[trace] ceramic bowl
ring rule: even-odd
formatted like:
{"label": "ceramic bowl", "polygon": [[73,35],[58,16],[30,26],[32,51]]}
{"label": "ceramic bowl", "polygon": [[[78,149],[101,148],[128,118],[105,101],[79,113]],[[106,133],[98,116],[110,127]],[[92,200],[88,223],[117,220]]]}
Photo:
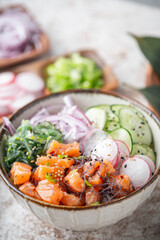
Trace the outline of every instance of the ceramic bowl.
{"label": "ceramic bowl", "polygon": [[[157,152],[156,172],[145,186],[135,191],[131,194],[125,197],[111,201],[111,202],[95,206],[67,207],[69,206],[53,205],[37,200],[26,195],[19,191],[10,181],[5,170],[3,160],[3,144],[1,144],[0,156],[1,176],[13,195],[20,204],[27,210],[43,221],[47,221],[57,227],[75,230],[78,231],[86,231],[95,230],[108,225],[114,224],[120,220],[132,214],[136,209],[139,206],[148,198],[153,191],[160,176],[160,149],[159,145],[160,133],[160,121],[152,112],[141,105],[140,104],[114,94],[101,92],[92,90],[87,91],[81,90],[71,91],[53,94],[39,99],[29,104],[14,114],[10,119],[15,127],[19,126],[22,119],[28,119],[41,108],[52,104],[54,105],[62,102],[63,97],[66,95],[70,95],[79,108],[83,110],[91,106],[101,104],[128,104],[133,106],[143,113],[147,119],[152,130],[156,154]],[[4,132],[1,129],[0,138],[1,140]]]}

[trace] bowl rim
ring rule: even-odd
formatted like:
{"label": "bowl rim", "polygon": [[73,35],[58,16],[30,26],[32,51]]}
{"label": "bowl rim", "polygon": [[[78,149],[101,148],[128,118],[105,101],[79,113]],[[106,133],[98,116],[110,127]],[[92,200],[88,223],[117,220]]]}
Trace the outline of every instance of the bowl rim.
{"label": "bowl rim", "polygon": [[[29,196],[23,193],[14,185],[9,181],[9,177],[7,176],[6,175],[0,163],[0,175],[5,184],[9,187],[10,190],[12,190],[28,201],[28,200],[35,203],[45,207],[55,208],[56,209],[71,210],[75,211],[80,210],[98,209],[97,208],[110,206],[114,204],[119,203],[124,200],[126,199],[130,199],[131,197],[136,195],[144,190],[148,187],[154,182],[155,182],[158,177],[160,174],[160,167],[158,168],[154,174],[146,184],[142,187],[136,190],[128,195],[111,201],[106,203],[102,203],[98,205],[94,205],[90,206],[91,205],[79,206],[73,206],[57,205],[48,203]],[[160,120],[159,113],[155,111],[155,112],[152,111],[148,108],[142,104],[137,101],[117,93],[109,91],[105,91],[94,89],[85,90],[79,89],[76,89],[72,90],[64,91],[60,92],[51,94],[50,95],[41,97],[33,101],[21,108],[13,114],[9,118],[11,121],[15,119],[19,116],[32,105],[32,106],[46,99],[54,98],[60,95],[65,95],[75,93],[80,93],[84,94],[89,93],[104,95],[108,95],[120,98],[126,101],[130,104],[139,108],[146,112],[155,122],[160,131]],[[1,127],[0,134],[0,139],[1,139],[4,133],[4,129],[2,128]]]}

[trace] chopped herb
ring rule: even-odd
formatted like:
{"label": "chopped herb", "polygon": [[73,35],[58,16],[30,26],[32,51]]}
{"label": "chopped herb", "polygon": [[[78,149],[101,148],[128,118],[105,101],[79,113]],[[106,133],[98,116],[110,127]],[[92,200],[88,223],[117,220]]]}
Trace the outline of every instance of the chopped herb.
{"label": "chopped herb", "polygon": [[50,166],[50,163],[48,162],[47,161],[46,166]]}
{"label": "chopped herb", "polygon": [[85,182],[85,183],[87,187],[92,187],[92,183],[91,185],[86,179]]}
{"label": "chopped herb", "polygon": [[68,157],[68,155],[58,155],[58,158],[63,159]]}
{"label": "chopped herb", "polygon": [[90,204],[93,205],[99,205],[100,203],[98,200],[97,202]]}
{"label": "chopped herb", "polygon": [[58,182],[56,181],[57,180],[53,178],[51,173],[50,175],[46,174],[46,175],[46,179],[51,182],[54,183]]}

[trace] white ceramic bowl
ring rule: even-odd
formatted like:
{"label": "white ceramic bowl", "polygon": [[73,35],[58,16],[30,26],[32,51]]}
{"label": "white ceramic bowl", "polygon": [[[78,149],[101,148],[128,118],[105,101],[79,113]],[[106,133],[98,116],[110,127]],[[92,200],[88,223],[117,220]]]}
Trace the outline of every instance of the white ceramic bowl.
{"label": "white ceramic bowl", "polygon": [[[20,125],[22,119],[28,119],[41,108],[53,104],[62,103],[62,98],[68,94],[72,97],[75,104],[77,104],[80,109],[84,110],[91,106],[101,104],[130,104],[132,105],[144,114],[147,119],[152,130],[156,154],[157,152],[157,160],[156,165],[157,169],[155,173],[146,185],[126,197],[121,198],[108,203],[95,206],[67,207],[67,206],[53,205],[37,200],[26,195],[21,192],[10,182],[4,167],[2,150],[3,148],[3,144],[1,144],[0,156],[1,170],[1,176],[15,198],[23,207],[40,219],[42,219],[51,223],[57,227],[75,230],[77,231],[94,230],[113,224],[126,217],[132,214],[138,206],[148,198],[154,189],[159,178],[160,172],[160,149],[159,145],[160,133],[160,120],[150,111],[136,102],[130,101],[125,98],[109,93],[108,94],[97,91],[92,91],[76,90],[74,91],[70,91],[66,93],[57,93],[37,100],[29,104],[20,110],[11,117],[11,121],[16,128]],[[2,130],[0,134],[0,140],[4,132]]]}

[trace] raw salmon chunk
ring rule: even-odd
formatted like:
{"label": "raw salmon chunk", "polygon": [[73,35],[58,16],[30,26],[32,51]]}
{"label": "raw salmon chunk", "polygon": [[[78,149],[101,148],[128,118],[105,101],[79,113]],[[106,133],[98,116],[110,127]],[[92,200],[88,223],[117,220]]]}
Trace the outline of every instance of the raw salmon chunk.
{"label": "raw salmon chunk", "polygon": [[95,171],[100,167],[101,163],[98,161],[89,161],[91,162],[86,162],[84,165],[84,174],[85,178],[87,178],[91,175],[95,173]]}
{"label": "raw salmon chunk", "polygon": [[64,191],[63,196],[61,200],[61,202],[63,205],[72,206],[79,206],[83,205],[83,203],[78,196],[76,196],[73,194],[69,194],[65,192]]}
{"label": "raw salmon chunk", "polygon": [[81,176],[80,177],[80,173],[76,170],[78,169],[74,170],[72,170],[64,179],[67,186],[74,192],[79,192],[79,193],[84,191],[85,189],[85,183]]}
{"label": "raw salmon chunk", "polygon": [[87,188],[85,192],[85,197],[86,205],[90,205],[96,202],[99,202],[100,200],[100,195],[99,191],[92,187],[91,188]]}
{"label": "raw salmon chunk", "polygon": [[25,183],[19,187],[19,190],[23,192],[25,194],[38,199],[41,200],[41,198],[36,190],[36,189],[35,185],[30,182],[27,182]]}
{"label": "raw salmon chunk", "polygon": [[64,169],[66,168],[70,168],[75,162],[76,161],[72,158],[61,158],[54,156],[53,156],[47,155],[49,156],[41,156],[37,158],[36,165],[46,165],[51,167],[56,165],[57,166],[63,167]]}
{"label": "raw salmon chunk", "polygon": [[115,169],[113,167],[111,162],[107,160],[104,159],[103,162],[106,166],[106,169],[107,173],[111,174],[115,172]]}
{"label": "raw salmon chunk", "polygon": [[47,154],[64,155],[68,155],[70,157],[76,157],[80,156],[81,152],[80,154],[80,150],[79,143],[77,142],[75,142],[67,144],[63,144],[58,142],[59,141],[53,140],[49,147],[49,150],[48,148]]}
{"label": "raw salmon chunk", "polygon": [[25,182],[29,181],[31,175],[31,171],[32,167],[29,165],[24,163],[18,162],[14,162],[12,166],[11,171],[10,170],[13,180],[14,180],[14,184],[18,185],[21,184],[25,183]]}
{"label": "raw salmon chunk", "polygon": [[42,180],[44,181],[40,181],[37,186],[36,189],[41,198],[46,202],[53,204],[59,205],[61,198],[62,200],[63,194],[63,193],[59,187],[58,184],[52,183],[51,182],[47,180]]}
{"label": "raw salmon chunk", "polygon": [[117,196],[117,197],[122,196],[124,196],[130,192],[134,191],[133,190],[133,187],[129,177],[127,176],[129,175],[120,174],[122,175],[112,175],[110,178],[110,180],[113,185],[113,187],[114,191],[118,193]]}
{"label": "raw salmon chunk", "polygon": [[52,178],[58,180],[62,180],[62,179],[64,176],[64,169],[61,167],[55,166],[51,167],[44,165],[40,165],[36,170],[34,174],[34,177],[35,181],[38,181],[36,182],[46,179],[46,174],[49,174],[47,175],[51,174]]}

